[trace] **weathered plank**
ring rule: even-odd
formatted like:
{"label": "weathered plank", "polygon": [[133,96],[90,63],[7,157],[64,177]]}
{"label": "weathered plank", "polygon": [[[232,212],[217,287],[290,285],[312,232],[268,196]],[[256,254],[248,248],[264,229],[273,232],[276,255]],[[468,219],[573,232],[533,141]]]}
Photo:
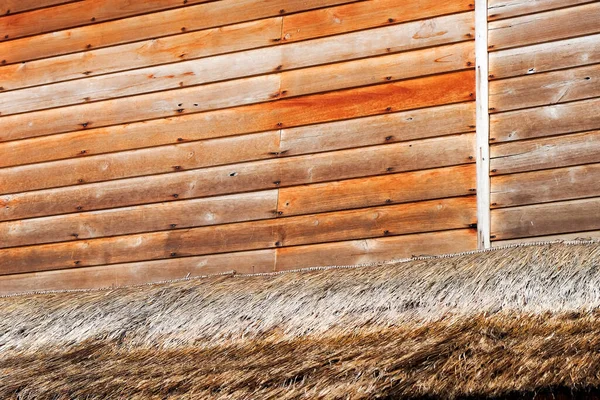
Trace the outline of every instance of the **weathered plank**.
{"label": "weathered plank", "polygon": [[600,96],[600,65],[593,65],[578,68],[549,72],[542,74],[518,77],[490,82],[490,93],[489,100],[490,112],[494,113],[523,108],[567,102]]}
{"label": "weathered plank", "polygon": [[598,33],[600,29],[598,22],[600,18],[600,2],[595,2],[588,4],[555,10],[498,21],[489,22],[489,39],[488,43],[490,51],[496,51],[502,49],[527,45],[561,39]]}
{"label": "weathered plank", "polygon": [[277,211],[279,215],[285,216],[323,212],[332,210],[358,208],[450,197],[473,194],[476,186],[475,171],[474,164],[467,165],[365,178],[361,178],[325,183],[284,188],[279,190]]}
{"label": "weathered plank", "polygon": [[492,231],[493,239],[501,240],[550,235],[565,233],[591,231],[600,229],[600,218],[596,218],[600,213],[600,198],[585,199],[533,205],[492,210]]}
{"label": "weathered plank", "polygon": [[593,2],[594,0],[512,0],[489,0],[488,5],[488,16],[489,20],[495,20],[523,15],[536,13],[571,6]]}
{"label": "weathered plank", "polygon": [[[473,10],[473,2],[468,0],[372,0],[317,10],[286,16],[283,22],[283,41],[298,41],[316,37],[332,35],[363,29],[367,27],[390,25],[413,20],[429,18],[436,16]],[[434,26],[429,28],[434,32]]]}
{"label": "weathered plank", "polygon": [[558,136],[496,145],[491,147],[491,175],[509,174],[513,173],[583,164],[600,162],[600,130],[582,133]]}
{"label": "weathered plank", "polygon": [[156,231],[215,225],[237,222],[275,218],[277,205],[277,190],[264,191],[183,201],[145,205],[83,213],[69,214],[60,216],[38,218],[0,223],[0,248],[87,239]]}
{"label": "weathered plank", "polygon": [[3,267],[0,274],[7,274],[119,263],[228,252],[368,238],[451,229],[467,228],[476,221],[476,205],[474,196],[447,199],[321,214],[205,227],[186,230],[178,230],[51,244],[4,249],[0,250],[0,263]]}
{"label": "weathered plank", "polygon": [[296,157],[291,157],[166,174],[120,180],[0,196],[0,220],[11,220],[108,208],[122,207],[132,205],[235,193],[375,175],[463,164],[472,162],[474,147],[474,134],[463,134],[423,140]]}
{"label": "weathered plank", "polygon": [[275,249],[231,253],[153,261],[84,268],[80,268],[14,275],[0,276],[0,295],[4,295],[20,293],[59,290],[92,289],[137,285],[153,282],[196,277],[232,271],[239,273],[266,273],[274,271],[275,261]]}
{"label": "weathered plank", "polygon": [[[0,93],[0,114],[5,115],[70,105],[172,89],[267,73],[283,69],[281,58],[285,48],[269,48],[256,51],[243,52],[136,70],[90,78],[84,81],[76,80],[15,91]],[[283,72],[281,76],[281,91],[288,97],[387,82],[434,74],[466,69],[474,65],[474,49],[473,42],[462,43],[417,51],[351,61]],[[298,67],[292,61],[286,69]],[[310,52],[315,52],[316,45]]]}
{"label": "weathered plank", "polygon": [[29,11],[40,8],[53,6],[81,1],[82,0],[4,0],[0,6],[0,15],[8,15],[13,14],[19,12]]}
{"label": "weathered plank", "polygon": [[580,232],[561,234],[556,235],[542,236],[526,238],[507,240],[501,240],[492,243],[494,247],[524,243],[544,242],[559,241],[568,241],[583,240],[587,241],[592,240],[596,240],[600,239],[600,231],[588,231],[584,232]]}
{"label": "weathered plank", "polygon": [[360,240],[313,245],[282,248],[277,249],[276,271],[280,271],[323,266],[336,266],[355,265],[404,259],[415,256],[447,254],[473,250],[477,248],[476,232],[470,229],[461,229],[457,230]]}
{"label": "weathered plank", "polygon": [[490,78],[495,79],[506,78],[516,76],[521,76],[586,65],[600,63],[600,35],[597,34],[570,39],[505,50],[489,54]]}
{"label": "weathered plank", "polygon": [[490,116],[491,140],[495,142],[500,142],[520,140],[596,129],[600,129],[600,115],[597,111],[600,107],[600,98],[563,104],[559,104],[492,115]]}
{"label": "weathered plank", "polygon": [[579,166],[499,176],[492,178],[492,187],[491,192],[492,208],[497,208],[576,199],[589,197],[600,196],[600,164],[589,164]]}
{"label": "weathered plank", "polygon": [[130,177],[182,171],[206,167],[273,158],[277,157],[280,151],[279,140],[280,136],[279,131],[270,131],[261,133],[158,147],[80,158],[0,169],[0,192],[4,194],[105,181]]}
{"label": "weathered plank", "polygon": [[[133,129],[143,128],[144,136],[149,136],[148,125],[161,125],[159,132],[165,136],[165,124],[176,125],[177,135],[169,142],[174,143],[182,135],[188,140],[198,128],[198,122],[210,118],[210,128],[217,130],[215,118],[227,117],[223,122],[240,128],[240,120],[259,109],[260,113],[247,122],[255,126],[262,124],[261,128],[249,129],[241,132],[250,132],[299,125],[304,121],[308,123],[344,118],[343,114],[366,115],[424,107],[441,104],[474,100],[474,71],[464,71],[355,89],[349,89],[273,102],[279,95],[279,75],[267,75],[159,93],[153,93],[134,97],[35,112],[27,114],[0,117],[0,142],[55,133],[89,129],[93,127],[148,118],[196,113],[200,111],[261,101],[271,101],[271,105],[267,105],[246,109],[235,108],[218,114],[199,114],[191,119],[178,118],[164,119],[136,125]],[[115,130],[132,129],[132,125],[128,125]]]}

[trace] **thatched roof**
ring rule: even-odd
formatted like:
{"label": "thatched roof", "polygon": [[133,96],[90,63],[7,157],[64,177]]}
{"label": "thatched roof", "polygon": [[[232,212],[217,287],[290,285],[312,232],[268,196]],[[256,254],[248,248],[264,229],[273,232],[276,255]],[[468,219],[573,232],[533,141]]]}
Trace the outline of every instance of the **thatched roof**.
{"label": "thatched roof", "polygon": [[277,274],[246,276],[234,274],[136,287],[93,291],[32,294],[0,298],[0,399],[194,399],[433,398],[488,397],[546,393],[591,395],[600,385],[600,243],[582,242],[523,246],[451,256],[348,268],[326,268]]}

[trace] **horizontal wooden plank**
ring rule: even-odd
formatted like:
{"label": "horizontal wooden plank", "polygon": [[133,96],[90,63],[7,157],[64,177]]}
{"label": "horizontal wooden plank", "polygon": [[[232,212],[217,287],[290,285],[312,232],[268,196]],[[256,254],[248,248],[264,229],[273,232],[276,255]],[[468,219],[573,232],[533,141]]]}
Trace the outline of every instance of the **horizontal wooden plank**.
{"label": "horizontal wooden plank", "polygon": [[[283,48],[269,48],[256,51],[244,52],[161,66],[90,78],[84,81],[78,80],[8,92],[0,93],[0,115],[6,115],[128,96],[261,74],[284,70],[281,59]],[[439,73],[449,72],[470,68],[474,63],[474,41],[469,41],[451,45],[411,52],[345,62],[283,72],[281,76],[281,91],[288,97],[387,82]],[[298,66],[292,63],[286,68],[294,68]],[[316,45],[310,52],[320,49]]]}
{"label": "horizontal wooden plank", "polygon": [[[286,16],[283,22],[283,41],[299,41],[317,37],[333,35],[362,29],[366,27],[383,26],[408,21],[428,18],[441,15],[473,10],[473,2],[468,0],[372,0],[322,9]],[[436,31],[434,26],[429,26],[430,34]],[[426,36],[424,29],[420,36]]]}
{"label": "horizontal wooden plank", "polygon": [[492,242],[492,246],[495,247],[525,243],[556,241],[563,240],[563,241],[584,240],[596,240],[600,239],[600,231],[587,231],[585,232],[580,232],[560,234],[556,235],[542,236],[527,238],[507,240],[504,240]]}
{"label": "horizontal wooden plank", "polygon": [[600,64],[557,71],[490,82],[489,103],[491,113],[507,111],[522,108],[561,103],[590,98],[600,96]]}
{"label": "horizontal wooden plank", "polygon": [[493,239],[501,240],[578,232],[600,230],[600,219],[596,217],[600,214],[600,198],[592,198],[590,199],[577,200],[491,210],[491,222]]}
{"label": "horizontal wooden plank", "polygon": [[476,170],[474,164],[467,165],[365,178],[361,178],[279,189],[277,212],[285,216],[323,212],[333,210],[357,208],[409,202],[459,196],[473,194],[476,186],[475,177]]}
{"label": "horizontal wooden plank", "polygon": [[279,139],[280,135],[279,131],[270,131],[256,134],[171,145],[89,157],[71,159],[47,163],[0,169],[0,189],[2,193],[15,193],[27,191],[105,181],[130,177],[182,171],[206,167],[265,159],[276,158],[280,151]]}
{"label": "horizontal wooden plank", "polygon": [[414,256],[447,254],[473,250],[477,248],[476,231],[469,229],[456,230],[370,239],[283,248],[277,249],[277,257],[276,270],[281,271],[323,266],[343,266],[382,262],[410,258]]}
{"label": "horizontal wooden plank", "polygon": [[[289,13],[351,2],[357,0],[220,0],[197,5],[133,17],[65,30],[51,29],[45,34],[1,43],[7,33],[11,39],[16,37],[14,31],[22,28],[21,24],[7,27],[0,22],[0,53],[7,64],[20,62],[127,43],[173,35],[239,23],[269,17],[282,16]],[[44,18],[38,15],[32,16],[24,23],[30,23],[32,31],[44,30],[44,24],[31,23],[32,18]],[[55,10],[52,17],[46,17],[55,24],[61,23],[61,19],[54,16]],[[147,4],[159,2],[174,2],[174,0],[153,0]],[[47,9],[34,12],[38,14],[51,12]],[[145,6],[146,2],[137,2],[137,8]],[[107,0],[93,0],[105,4]],[[280,34],[270,39],[281,39]],[[127,16],[121,12],[120,18]],[[193,0],[198,3],[206,0]],[[80,17],[90,13],[86,11]],[[177,6],[183,5],[178,1]],[[90,15],[88,21],[94,16]]]}
{"label": "horizontal wooden plank", "polygon": [[598,22],[600,18],[600,2],[593,2],[587,4],[508,19],[489,23],[488,48],[492,51],[508,48],[522,46],[585,35],[599,33],[600,29]]}
{"label": "horizontal wooden plank", "polygon": [[0,6],[0,15],[9,15],[14,13],[34,10],[40,8],[53,6],[81,1],[82,0],[4,0]]}
{"label": "horizontal wooden plank", "polygon": [[517,48],[490,53],[489,57],[490,79],[497,79],[517,76],[521,76],[586,65],[600,63],[600,35],[593,35]]}
{"label": "horizontal wooden plank", "polygon": [[90,184],[0,196],[0,220],[14,220],[26,218],[133,205],[251,191],[390,173],[471,163],[474,150],[474,133],[430,139],[297,157],[291,157],[166,174]]}
{"label": "horizontal wooden plank", "polygon": [[[261,101],[272,101],[270,106],[262,106],[260,120],[267,122],[262,129],[250,129],[245,132],[275,129],[296,124],[298,120],[307,120],[307,111],[311,122],[328,120],[323,115],[339,114],[353,110],[353,114],[368,115],[385,112],[425,107],[440,104],[474,100],[474,70],[465,71],[362,88],[342,90],[326,94],[320,94],[281,101],[275,101],[279,96],[279,75],[267,75],[165,92],[145,94],[140,96],[10,116],[0,118],[0,142],[78,130],[83,130],[104,125],[167,116],[188,114],[206,110]],[[193,118],[193,123],[181,117],[170,120],[160,119],[156,123],[161,126],[160,132],[164,135],[164,124],[175,125],[189,139],[190,133],[198,130],[198,121],[211,118],[210,127],[215,128],[214,114],[202,113]],[[234,108],[227,117],[234,113],[234,118],[227,118],[226,123],[239,125],[246,111],[254,110]],[[145,136],[149,135],[148,127],[151,123],[138,124],[136,128],[143,126]],[[295,108],[293,114],[286,111]],[[253,120],[254,127],[260,124]],[[362,98],[363,102],[355,101]],[[116,130],[124,129],[118,126]]]}
{"label": "horizontal wooden plank", "polygon": [[600,106],[600,98],[588,100],[515,111],[490,116],[490,137],[493,142],[513,141],[596,129],[600,129],[600,116],[597,112]]}
{"label": "horizontal wooden plank", "polygon": [[107,288],[141,284],[209,275],[230,271],[243,274],[252,273],[266,273],[274,271],[275,263],[275,249],[232,253],[145,262],[123,264],[32,273],[14,275],[0,276],[0,295],[45,291]]}
{"label": "horizontal wooden plank", "polygon": [[491,147],[491,158],[490,163],[491,175],[507,174],[521,172],[600,162],[600,130],[582,133],[510,143],[499,144]]}
{"label": "horizontal wooden plank", "polygon": [[6,274],[50,270],[177,257],[259,249],[386,236],[442,230],[466,228],[476,221],[475,196],[464,197],[321,214],[206,227],[184,230],[179,230],[52,244],[4,249],[0,250],[0,274]]}
{"label": "horizontal wooden plank", "polygon": [[514,174],[492,177],[491,194],[491,208],[498,208],[575,199],[600,196],[600,164],[590,164],[579,166]]}
{"label": "horizontal wooden plank", "polygon": [[514,0],[488,0],[488,20],[495,20],[523,15],[536,13],[571,6],[588,3],[590,3],[597,0]]}
{"label": "horizontal wooden plank", "polygon": [[277,205],[277,190],[266,191],[173,202],[73,214],[0,223],[0,248],[77,240],[156,231],[225,224],[235,222],[275,218]]}

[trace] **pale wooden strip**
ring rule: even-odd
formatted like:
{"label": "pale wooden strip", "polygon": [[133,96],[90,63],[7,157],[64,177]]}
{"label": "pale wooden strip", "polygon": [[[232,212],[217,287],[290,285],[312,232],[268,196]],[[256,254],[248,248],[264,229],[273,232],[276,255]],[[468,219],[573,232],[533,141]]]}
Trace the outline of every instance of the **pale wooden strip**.
{"label": "pale wooden strip", "polygon": [[576,232],[592,231],[600,229],[600,218],[596,218],[600,213],[600,198],[591,198],[593,199],[573,200],[569,201],[525,206],[492,210],[492,238],[498,240],[551,235]]}
{"label": "pale wooden strip", "polygon": [[476,170],[473,164],[467,165],[388,175],[374,177],[362,178],[285,188],[279,190],[277,213],[284,216],[315,213],[334,210],[341,208],[357,208],[409,202],[466,195],[475,193],[476,180],[475,176]]}
{"label": "pale wooden strip", "polygon": [[154,204],[51,217],[40,218],[0,223],[0,248],[76,240],[175,229],[225,224],[228,223],[272,218],[276,216],[278,190],[255,192],[193,200]]}
{"label": "pale wooden strip", "polygon": [[491,115],[491,140],[497,142],[513,141],[596,129],[600,129],[600,115],[597,111],[600,107],[600,98],[588,100],[522,110],[493,115]]}
{"label": "pale wooden strip", "polygon": [[[459,12],[473,10],[473,2],[469,0],[371,0],[301,13],[284,17],[283,25],[283,41],[297,41],[317,37],[338,34],[362,29],[366,27],[381,26]],[[431,32],[435,32],[435,26],[430,26]],[[423,31],[422,36],[426,36]]]}
{"label": "pale wooden strip", "polygon": [[600,35],[593,35],[517,48],[490,53],[490,79],[496,79],[535,74],[560,69],[571,68],[591,64],[600,63]]}
{"label": "pale wooden strip", "polygon": [[489,99],[490,111],[494,113],[523,108],[554,104],[579,100],[600,96],[600,64],[572,69],[549,72],[543,74],[512,78],[490,82],[490,95]]}
{"label": "pale wooden strip", "polygon": [[476,220],[475,196],[456,198],[320,214],[205,227],[186,230],[177,230],[89,240],[4,249],[0,250],[0,264],[3,268],[0,274],[31,272],[147,260],[165,259],[174,257],[220,253],[349,240],[470,227]]}
{"label": "pale wooden strip", "polygon": [[531,14],[565,7],[594,2],[595,0],[489,0],[488,5],[488,16],[489,20],[495,20],[527,14]]}
{"label": "pale wooden strip", "polygon": [[284,248],[277,249],[277,256],[276,269],[280,271],[304,268],[335,265],[337,266],[352,265],[381,262],[409,258],[416,256],[437,255],[455,253],[477,249],[477,240],[475,230],[456,230],[371,239]]}
{"label": "pale wooden strip", "polygon": [[138,285],[169,280],[189,278],[232,271],[245,274],[274,272],[275,262],[275,249],[221,254],[173,259],[93,267],[9,275],[0,277],[0,295],[4,295],[36,291],[91,289],[107,288],[132,285]]}
{"label": "pale wooden strip", "polygon": [[472,162],[474,147],[474,134],[463,134],[423,140],[303,156],[261,161],[166,174],[53,189],[0,196],[0,220],[14,220],[39,216],[44,216],[157,202],[243,192],[375,175],[463,164]]}
{"label": "pale wooden strip", "polygon": [[507,48],[516,47],[555,40],[591,34],[600,32],[600,1],[588,4],[530,15],[523,16],[489,23],[489,47],[491,51]]}
{"label": "pale wooden strip", "polygon": [[545,242],[550,241],[555,241],[562,240],[566,241],[579,240],[596,240],[600,239],[600,231],[589,231],[585,232],[580,232],[561,234],[556,235],[542,236],[509,240],[502,240],[493,242],[492,245],[494,247],[524,243]]}
{"label": "pale wooden strip", "polygon": [[8,15],[20,12],[29,11],[45,7],[53,6],[81,1],[82,0],[3,0],[0,6],[0,15]]}
{"label": "pale wooden strip", "polygon": [[498,176],[492,178],[492,190],[491,195],[493,208],[510,207],[514,206],[575,199],[600,196],[600,164],[590,164],[578,166]]}

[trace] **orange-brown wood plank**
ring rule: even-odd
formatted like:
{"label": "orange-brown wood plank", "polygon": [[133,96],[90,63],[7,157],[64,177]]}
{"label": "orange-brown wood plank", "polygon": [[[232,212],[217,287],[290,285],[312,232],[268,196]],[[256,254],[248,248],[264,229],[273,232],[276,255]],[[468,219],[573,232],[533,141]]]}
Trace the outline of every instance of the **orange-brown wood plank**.
{"label": "orange-brown wood plank", "polygon": [[[317,37],[338,34],[362,29],[366,27],[381,26],[447,14],[473,10],[473,2],[468,0],[371,0],[301,13],[284,17],[283,25],[283,41],[297,41]],[[433,24],[430,28],[430,34],[436,32]],[[425,28],[420,35],[426,37]]]}
{"label": "orange-brown wood plank", "polygon": [[579,36],[592,34],[600,32],[600,2],[593,3],[550,11],[503,20],[490,22],[489,27],[488,43],[490,51],[494,51],[506,48],[516,47]]}
{"label": "orange-brown wood plank", "polygon": [[145,284],[147,283],[217,274],[229,271],[234,271],[241,274],[264,273],[273,272],[275,265],[275,249],[231,253],[153,261],[84,268],[75,268],[71,269],[13,275],[0,276],[0,295],[5,295],[18,293],[62,290],[93,289]]}
{"label": "orange-brown wood plank", "polygon": [[521,110],[498,114],[490,115],[490,137],[492,142],[500,142],[520,140],[588,130],[600,129],[600,115],[597,111],[600,107],[600,98],[588,100]]}
{"label": "orange-brown wood plank", "polygon": [[521,76],[586,65],[600,63],[600,35],[597,34],[553,42],[545,43],[495,52],[489,54],[489,69],[491,80],[516,76]]}
{"label": "orange-brown wood plank", "polygon": [[488,0],[488,20],[495,20],[523,15],[536,13],[565,7],[594,2],[595,0],[511,0]]}
{"label": "orange-brown wood plank", "polygon": [[13,220],[33,217],[126,206],[140,204],[251,191],[367,176],[471,163],[474,156],[474,134],[464,134],[423,140],[296,157],[291,157],[166,174],[120,180],[0,196],[0,220]]}
{"label": "orange-brown wood plank", "polygon": [[60,216],[39,218],[0,223],[0,248],[86,239],[129,234],[224,224],[235,222],[275,218],[277,205],[277,190],[243,193],[234,195],[147,205],[105,210],[92,212],[71,214]]}
{"label": "orange-brown wood plank", "polygon": [[489,87],[489,100],[490,112],[494,113],[522,108],[567,102],[600,96],[600,65],[588,66],[558,71],[549,72],[537,75],[525,76],[490,82]]}
{"label": "orange-brown wood plank", "polygon": [[476,221],[476,204],[474,196],[447,199],[321,214],[198,228],[62,243],[4,249],[0,250],[1,274],[20,273],[127,262],[229,252],[358,239],[442,230],[467,228]]}
{"label": "orange-brown wood plank", "polygon": [[40,8],[54,6],[64,4],[77,2],[83,0],[3,0],[0,6],[0,16],[14,14],[14,13],[28,11]]}
{"label": "orange-brown wood plank", "polygon": [[492,175],[506,174],[574,165],[600,162],[600,131],[591,131],[589,132],[523,141],[512,143],[506,143],[492,146],[490,151],[491,155],[490,166]]}
{"label": "orange-brown wood plank", "polygon": [[276,269],[280,271],[323,266],[342,266],[381,262],[410,258],[414,256],[447,254],[473,250],[477,248],[476,232],[470,228],[457,230],[360,240],[282,248],[277,249],[277,256]]}
{"label": "orange-brown wood plank", "polygon": [[475,190],[475,164],[396,174],[346,180],[285,188],[279,190],[277,213],[284,216],[315,213],[334,210],[342,207],[347,209],[409,202],[474,194]]}
{"label": "orange-brown wood plank", "polygon": [[537,171],[531,172],[498,176],[491,179],[491,204],[492,208],[510,207],[515,206],[600,196],[600,164],[589,164],[579,166]]}
{"label": "orange-brown wood plank", "polygon": [[600,198],[595,198],[533,205],[492,210],[491,215],[491,231],[494,240],[501,240],[578,232],[591,231],[600,229]]}

